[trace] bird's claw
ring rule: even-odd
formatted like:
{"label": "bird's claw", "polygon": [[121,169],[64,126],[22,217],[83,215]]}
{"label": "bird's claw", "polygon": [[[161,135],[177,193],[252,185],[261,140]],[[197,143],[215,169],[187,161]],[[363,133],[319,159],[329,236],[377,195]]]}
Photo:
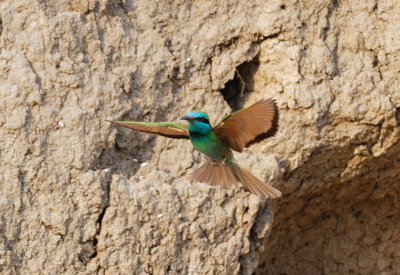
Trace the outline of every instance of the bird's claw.
{"label": "bird's claw", "polygon": [[216,160],[211,160],[211,163],[215,168],[218,164]]}
{"label": "bird's claw", "polygon": [[[218,160],[211,159],[211,164],[215,167],[219,165],[217,164],[221,162]],[[229,164],[228,160],[226,159],[228,158],[223,158],[223,159],[222,161],[224,166],[228,166]]]}

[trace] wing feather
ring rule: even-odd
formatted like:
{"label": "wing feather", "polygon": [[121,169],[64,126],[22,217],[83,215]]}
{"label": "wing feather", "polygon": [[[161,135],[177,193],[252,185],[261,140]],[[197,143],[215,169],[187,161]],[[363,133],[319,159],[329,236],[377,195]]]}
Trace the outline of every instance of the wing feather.
{"label": "wing feather", "polygon": [[139,131],[148,133],[152,133],[171,138],[182,139],[189,139],[188,126],[184,124],[172,122],[147,122],[125,121],[109,121],[118,125],[131,129]]}
{"label": "wing feather", "polygon": [[242,109],[227,116],[217,125],[213,129],[214,132],[220,140],[231,147],[234,151],[242,152],[244,147],[246,148],[253,144],[275,135],[278,129],[279,112],[275,100],[271,99],[262,100],[245,109]]}

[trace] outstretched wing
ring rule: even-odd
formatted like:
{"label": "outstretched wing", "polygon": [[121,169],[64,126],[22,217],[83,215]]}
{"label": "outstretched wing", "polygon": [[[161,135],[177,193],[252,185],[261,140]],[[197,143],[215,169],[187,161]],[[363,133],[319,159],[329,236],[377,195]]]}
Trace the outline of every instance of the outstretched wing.
{"label": "outstretched wing", "polygon": [[243,148],[246,148],[253,144],[275,135],[278,129],[279,112],[275,100],[271,99],[262,100],[247,108],[235,112],[227,116],[217,125],[213,129],[214,132],[221,142],[222,141],[236,151],[242,152]]}
{"label": "outstretched wing", "polygon": [[189,139],[188,126],[184,124],[172,122],[147,122],[125,121],[109,121],[118,125],[135,130],[141,131],[143,132],[152,133],[167,137],[181,139]]}

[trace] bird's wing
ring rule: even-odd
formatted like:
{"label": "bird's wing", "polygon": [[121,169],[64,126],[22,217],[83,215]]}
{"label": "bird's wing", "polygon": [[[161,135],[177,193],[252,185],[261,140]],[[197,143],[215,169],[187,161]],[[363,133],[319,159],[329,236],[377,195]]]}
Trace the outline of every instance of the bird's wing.
{"label": "bird's wing", "polygon": [[234,151],[242,152],[243,148],[246,148],[253,144],[265,139],[274,136],[278,129],[279,111],[275,100],[271,99],[262,100],[247,108],[235,112],[227,116],[218,124],[212,129],[219,139],[219,140],[231,147]]}
{"label": "bird's wing", "polygon": [[188,126],[184,124],[172,122],[147,122],[125,121],[109,121],[111,122],[124,127],[144,132],[157,134],[163,136],[172,138],[183,139],[189,139]]}

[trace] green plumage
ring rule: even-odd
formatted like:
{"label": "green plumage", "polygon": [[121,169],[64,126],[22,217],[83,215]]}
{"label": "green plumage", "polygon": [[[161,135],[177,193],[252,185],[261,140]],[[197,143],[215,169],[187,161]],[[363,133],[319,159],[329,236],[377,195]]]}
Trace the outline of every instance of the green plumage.
{"label": "green plumage", "polygon": [[190,135],[190,139],[195,149],[199,151],[207,156],[212,159],[217,160],[223,160],[226,156],[230,156],[232,155],[231,151],[228,146],[224,144],[220,141],[211,129],[207,134],[203,135]]}
{"label": "green plumage", "polygon": [[264,196],[268,198],[276,198],[282,195],[279,191],[260,180],[238,165],[233,156],[232,150],[240,152],[245,148],[264,139],[272,136],[277,132],[279,113],[276,104],[274,100],[262,100],[249,107],[238,111],[226,117],[214,127],[211,126],[208,115],[201,111],[194,111],[181,118],[188,121],[188,125],[171,122],[147,122],[125,121],[113,121],[113,123],[135,130],[149,133],[153,133],[167,137],[185,139],[190,139],[195,149],[206,155],[211,159],[192,174],[193,179],[213,185],[221,184],[226,189],[231,187],[232,185],[238,187],[239,181],[245,190],[249,191],[254,194]]}

